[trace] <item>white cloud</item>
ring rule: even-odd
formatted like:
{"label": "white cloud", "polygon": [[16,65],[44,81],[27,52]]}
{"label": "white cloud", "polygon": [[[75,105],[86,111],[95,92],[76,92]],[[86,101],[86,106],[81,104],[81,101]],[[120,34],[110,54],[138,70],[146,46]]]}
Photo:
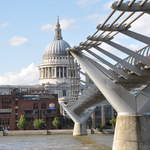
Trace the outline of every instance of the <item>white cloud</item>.
{"label": "white cloud", "polygon": [[39,75],[38,73],[38,69],[35,65],[35,63],[34,65],[33,63],[29,65],[25,68],[21,69],[21,71],[17,72],[10,72],[0,76],[0,84],[3,85],[28,85],[37,84],[38,82]]}
{"label": "white cloud", "polygon": [[9,45],[14,46],[19,46],[24,44],[28,42],[29,40],[29,39],[25,37],[13,36],[9,41]]}
{"label": "white cloud", "polygon": [[45,31],[48,30],[54,30],[55,29],[55,25],[47,24],[42,26],[41,25],[41,30]]}
{"label": "white cloud", "polygon": [[[75,28],[75,24],[76,20],[74,19],[61,19],[60,22],[61,28],[64,30],[69,30]],[[56,24],[48,24],[41,26],[41,30],[46,31],[46,30],[50,30],[54,31]]]}
{"label": "white cloud", "polygon": [[2,23],[1,25],[0,23],[0,28],[6,28],[8,25],[8,23]]}
{"label": "white cloud", "polygon": [[92,14],[88,16],[87,15],[87,19],[91,20],[98,24],[103,22],[104,20],[105,18],[106,20],[106,16],[104,15],[99,14],[95,13],[96,14]]}
{"label": "white cloud", "polygon": [[90,5],[91,5],[100,1],[101,0],[78,0],[77,4],[82,7],[84,7]]}
{"label": "white cloud", "polygon": [[140,45],[136,43],[134,44],[132,44],[128,45],[128,48],[134,51],[136,51],[140,49]]}
{"label": "white cloud", "polygon": [[67,30],[72,29],[76,26],[74,25],[76,21],[73,19],[63,19],[61,20],[60,21],[61,25],[63,30]]}
{"label": "white cloud", "polygon": [[104,4],[101,8],[104,10],[110,9],[112,5],[112,4],[114,1],[115,0],[111,0],[109,1],[108,1],[105,3]]}

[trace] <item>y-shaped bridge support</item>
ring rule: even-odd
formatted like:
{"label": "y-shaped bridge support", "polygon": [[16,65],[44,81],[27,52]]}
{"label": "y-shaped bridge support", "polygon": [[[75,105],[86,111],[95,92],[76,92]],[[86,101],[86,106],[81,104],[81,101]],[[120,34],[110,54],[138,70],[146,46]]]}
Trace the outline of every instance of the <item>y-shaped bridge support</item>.
{"label": "y-shaped bridge support", "polygon": [[91,115],[94,111],[96,106],[102,101],[104,97],[103,96],[99,91],[95,85],[92,85],[85,89],[84,93],[80,96],[79,97],[78,101],[77,101],[70,107],[66,106],[64,103],[60,103],[63,108],[67,113],[73,121],[74,123],[74,129],[73,134],[74,136],[78,136],[87,135],[86,122]]}
{"label": "y-shaped bridge support", "polygon": [[73,136],[80,136],[87,135],[87,130],[86,123],[87,119],[88,119],[95,109],[95,107],[90,107],[92,108],[87,111],[89,112],[84,112],[84,115],[83,116],[79,116],[75,113],[74,112],[69,110],[64,104],[65,103],[62,103],[60,104],[70,117],[73,121],[74,123]]}
{"label": "y-shaped bridge support", "polygon": [[144,90],[144,94],[140,94],[138,97],[134,96],[121,86],[114,83],[99,69],[88,60],[83,54],[71,52],[71,53],[77,60],[81,66],[81,67],[88,75],[110,103],[115,109],[118,113],[117,122],[115,130],[114,142],[113,143],[113,150],[150,150],[150,133],[149,135],[150,127],[150,115],[148,114],[150,111],[150,96],[146,93],[150,93],[150,89],[149,87]]}

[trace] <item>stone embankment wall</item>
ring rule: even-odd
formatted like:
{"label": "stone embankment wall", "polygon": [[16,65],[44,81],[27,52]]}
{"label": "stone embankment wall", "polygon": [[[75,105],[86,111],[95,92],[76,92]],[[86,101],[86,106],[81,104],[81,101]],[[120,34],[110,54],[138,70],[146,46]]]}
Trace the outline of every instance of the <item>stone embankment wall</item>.
{"label": "stone embankment wall", "polygon": [[0,136],[3,136],[4,135],[2,130],[1,132],[0,130]]}
{"label": "stone embankment wall", "polygon": [[0,130],[0,136],[16,136],[31,135],[47,135],[62,134],[72,134],[72,130],[12,130],[10,131],[4,131],[4,135],[2,130],[1,132]]}

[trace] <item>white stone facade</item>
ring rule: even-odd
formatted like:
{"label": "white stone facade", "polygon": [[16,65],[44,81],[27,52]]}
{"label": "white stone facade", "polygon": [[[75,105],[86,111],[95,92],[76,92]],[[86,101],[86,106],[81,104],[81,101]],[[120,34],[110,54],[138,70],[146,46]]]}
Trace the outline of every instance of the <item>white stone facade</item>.
{"label": "white stone facade", "polygon": [[49,83],[50,84],[54,84],[66,82],[69,83],[68,75],[69,71],[68,72],[69,63],[68,56],[51,56],[53,57],[48,60],[44,60],[42,64],[39,66],[40,74],[40,84],[45,84]]}

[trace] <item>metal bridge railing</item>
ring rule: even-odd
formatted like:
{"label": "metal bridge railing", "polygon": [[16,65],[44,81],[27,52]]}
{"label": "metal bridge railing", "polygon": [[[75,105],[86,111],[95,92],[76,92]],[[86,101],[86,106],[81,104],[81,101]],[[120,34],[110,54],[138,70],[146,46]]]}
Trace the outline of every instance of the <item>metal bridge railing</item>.
{"label": "metal bridge railing", "polygon": [[[135,64],[135,66],[141,61],[137,60],[139,59],[137,58],[133,55],[132,55],[130,56],[129,56],[122,60],[123,61],[125,61],[134,66]],[[150,46],[149,45],[137,51],[136,53],[140,54],[141,56],[150,57]],[[123,70],[124,66],[122,66],[122,65],[119,61],[118,63],[114,65],[118,68],[122,68]]]}

